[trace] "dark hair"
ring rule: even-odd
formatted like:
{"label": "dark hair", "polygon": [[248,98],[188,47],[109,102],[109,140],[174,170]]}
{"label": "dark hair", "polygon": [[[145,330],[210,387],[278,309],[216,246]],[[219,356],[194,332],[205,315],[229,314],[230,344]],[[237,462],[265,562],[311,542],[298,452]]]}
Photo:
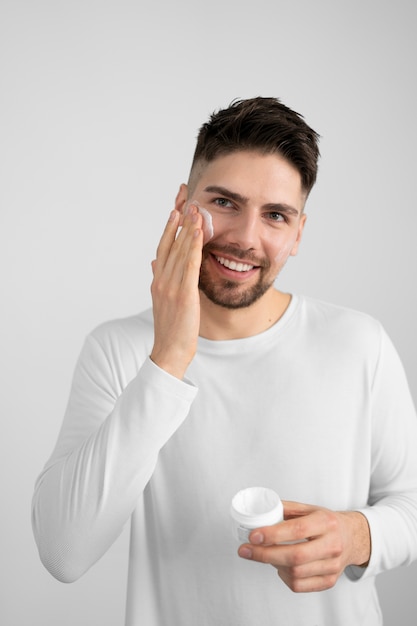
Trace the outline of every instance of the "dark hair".
{"label": "dark hair", "polygon": [[199,162],[210,162],[219,156],[242,150],[254,150],[266,154],[277,153],[284,157],[299,171],[304,191],[308,194],[316,181],[319,153],[318,143],[319,135],[306,124],[303,117],[286,106],[278,98],[262,97],[233,101],[228,108],[213,113],[208,122],[202,125],[199,132],[192,167]]}

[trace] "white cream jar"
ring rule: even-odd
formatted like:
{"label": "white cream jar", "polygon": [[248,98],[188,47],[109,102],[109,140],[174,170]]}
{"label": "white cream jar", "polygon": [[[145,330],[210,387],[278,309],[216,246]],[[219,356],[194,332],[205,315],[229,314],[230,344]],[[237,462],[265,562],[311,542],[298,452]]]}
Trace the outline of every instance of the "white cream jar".
{"label": "white cream jar", "polygon": [[249,535],[252,530],[259,527],[273,525],[283,520],[283,506],[280,498],[276,492],[269,488],[257,487],[251,487],[240,491],[233,497],[231,505],[230,511],[234,524],[234,535],[237,540],[242,543],[248,542]]}

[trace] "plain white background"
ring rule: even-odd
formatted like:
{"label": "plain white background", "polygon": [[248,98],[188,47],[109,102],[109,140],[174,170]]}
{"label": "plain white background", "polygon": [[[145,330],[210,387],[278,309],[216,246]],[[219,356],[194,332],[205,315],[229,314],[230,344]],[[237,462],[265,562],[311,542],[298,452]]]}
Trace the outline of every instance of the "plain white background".
{"label": "plain white background", "polygon": [[[126,530],[106,556],[78,582],[68,586],[57,582],[41,567],[30,528],[30,504],[34,481],[52,449],[66,405],[73,368],[86,333],[108,318],[129,315],[150,305],[150,264],[179,184],[187,179],[197,129],[213,110],[228,105],[233,98],[274,95],[299,112],[322,135],[319,183],[310,197],[304,240],[298,258],[291,259],[278,282],[282,289],[303,293],[369,312],[381,320],[392,337],[405,364],[414,398],[417,394],[415,192],[417,125],[415,2],[411,1],[261,0],[246,3],[223,0],[136,1],[132,0],[2,0],[0,7],[1,105],[0,127],[1,381],[1,582],[0,623],[5,626],[118,626],[123,624],[128,539]],[[387,624],[415,625],[417,565],[380,576],[379,584]]]}

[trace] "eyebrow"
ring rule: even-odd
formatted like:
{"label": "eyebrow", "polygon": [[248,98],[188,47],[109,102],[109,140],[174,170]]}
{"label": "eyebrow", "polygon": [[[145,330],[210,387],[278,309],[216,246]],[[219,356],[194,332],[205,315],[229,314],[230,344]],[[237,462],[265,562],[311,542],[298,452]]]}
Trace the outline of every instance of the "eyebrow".
{"label": "eyebrow", "polygon": [[[224,187],[215,185],[209,185],[202,191],[220,195],[244,205],[248,205],[249,199],[236,192],[230,190]],[[299,211],[295,208],[285,203],[268,203],[262,206],[263,210],[275,211],[292,215],[297,216],[299,215]]]}

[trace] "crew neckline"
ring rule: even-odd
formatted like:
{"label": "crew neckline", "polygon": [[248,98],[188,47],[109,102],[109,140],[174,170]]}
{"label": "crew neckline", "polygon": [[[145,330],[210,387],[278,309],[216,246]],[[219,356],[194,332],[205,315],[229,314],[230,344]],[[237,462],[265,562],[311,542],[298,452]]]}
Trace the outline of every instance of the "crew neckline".
{"label": "crew neckline", "polygon": [[284,328],[293,317],[301,301],[301,297],[295,294],[291,294],[291,299],[287,308],[281,317],[270,327],[260,333],[247,337],[235,339],[219,340],[214,340],[201,337],[198,338],[198,352],[221,354],[233,353],[250,350],[257,346],[261,346],[271,342],[272,337],[282,332]]}

